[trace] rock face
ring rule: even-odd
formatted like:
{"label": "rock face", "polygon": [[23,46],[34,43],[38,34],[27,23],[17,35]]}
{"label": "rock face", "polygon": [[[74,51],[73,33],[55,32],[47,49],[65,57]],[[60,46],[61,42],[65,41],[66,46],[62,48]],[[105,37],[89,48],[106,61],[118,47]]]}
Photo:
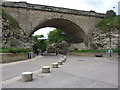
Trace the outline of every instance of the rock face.
{"label": "rock face", "polygon": [[[96,28],[93,33],[91,37],[91,47],[94,49],[106,49],[110,48],[110,32],[105,32]],[[118,48],[118,30],[111,30],[111,48]]]}
{"label": "rock face", "polygon": [[[96,28],[93,32],[91,36],[89,36],[89,41],[90,43],[89,48],[84,44],[86,43],[75,43],[70,45],[69,50],[78,50],[93,49],[106,49],[110,48],[110,32],[105,32]],[[118,48],[118,30],[117,29],[115,30],[111,30],[111,48]]]}
{"label": "rock face", "polygon": [[[56,49],[59,54],[65,54],[63,55],[67,54],[69,46],[70,46],[69,43],[65,42],[67,41],[63,41],[60,43],[53,43],[48,46],[48,48],[55,49]],[[49,51],[48,50],[48,52],[49,52]]]}
{"label": "rock face", "polygon": [[84,44],[86,43],[73,43],[75,44],[71,44],[69,48],[69,50],[83,50],[84,49],[85,50],[89,48]]}
{"label": "rock face", "polygon": [[29,37],[27,38],[26,38],[24,33],[22,29],[18,27],[16,28],[11,27],[12,20],[11,22],[10,19],[9,19],[4,16],[2,16],[2,40],[0,40],[1,44],[2,42],[2,47],[5,48],[31,48],[32,47],[32,43]]}

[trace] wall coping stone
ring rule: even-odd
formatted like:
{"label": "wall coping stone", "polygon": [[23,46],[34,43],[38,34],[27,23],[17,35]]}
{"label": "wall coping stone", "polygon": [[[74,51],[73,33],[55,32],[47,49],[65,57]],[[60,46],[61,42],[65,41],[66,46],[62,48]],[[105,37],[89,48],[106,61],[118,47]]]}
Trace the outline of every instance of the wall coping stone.
{"label": "wall coping stone", "polygon": [[32,4],[25,2],[14,2],[6,1],[2,3],[2,6],[5,7],[18,8],[22,8],[27,10],[31,9],[32,10],[37,10],[50,12],[54,12],[68,14],[78,15],[85,16],[93,17],[100,18],[104,18],[106,15],[102,13],[96,13],[96,12],[92,10],[88,11],[78,10],[66,8],[61,7],[57,7],[42,5],[36,4]]}

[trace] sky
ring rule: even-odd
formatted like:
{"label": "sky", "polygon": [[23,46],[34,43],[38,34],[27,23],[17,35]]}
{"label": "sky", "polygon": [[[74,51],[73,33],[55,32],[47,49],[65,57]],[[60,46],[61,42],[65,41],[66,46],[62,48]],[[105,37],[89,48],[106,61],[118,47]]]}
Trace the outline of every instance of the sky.
{"label": "sky", "polygon": [[[22,1],[26,1],[28,3],[38,4],[52,6],[61,7],[73,9],[82,10],[88,11],[93,10],[96,12],[101,13],[106,13],[107,10],[113,10],[118,14],[119,14],[120,15],[120,13],[120,10],[119,10],[118,10],[118,3],[119,1],[119,8],[120,9],[120,0],[5,0],[8,1],[15,1],[17,2]],[[41,35],[42,34],[46,36],[47,36],[47,35],[49,32],[50,31],[56,28],[44,28],[40,30],[37,31],[39,32],[35,32],[34,35],[39,35],[39,34]],[[116,8],[113,8],[114,7]]]}

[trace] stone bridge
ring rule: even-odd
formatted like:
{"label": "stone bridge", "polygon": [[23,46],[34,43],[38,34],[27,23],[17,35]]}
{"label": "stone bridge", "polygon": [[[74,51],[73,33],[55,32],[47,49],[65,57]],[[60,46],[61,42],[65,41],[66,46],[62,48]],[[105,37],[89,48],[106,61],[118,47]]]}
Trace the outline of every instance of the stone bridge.
{"label": "stone bridge", "polygon": [[26,37],[28,37],[32,35],[33,33],[39,29],[46,27],[54,27],[62,30],[66,33],[67,33],[70,38],[72,42],[76,43],[80,43],[83,42],[87,44],[85,45],[88,45],[89,37],[94,29],[95,29],[96,23],[97,25],[99,21],[105,17],[105,14],[99,13],[94,12],[96,11],[86,11],[70,9],[57,7],[48,6],[35,4],[30,4],[26,2],[3,2],[2,6],[8,11],[10,15],[14,17],[18,22],[19,24],[22,29],[26,33]]}

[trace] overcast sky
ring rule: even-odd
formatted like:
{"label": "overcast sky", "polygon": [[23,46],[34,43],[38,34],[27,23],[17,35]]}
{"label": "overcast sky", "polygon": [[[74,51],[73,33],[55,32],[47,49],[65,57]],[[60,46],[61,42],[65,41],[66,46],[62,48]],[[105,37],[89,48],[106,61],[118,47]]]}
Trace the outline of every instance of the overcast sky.
{"label": "overcast sky", "polygon": [[[118,15],[118,2],[120,2],[120,0],[6,0],[9,1],[17,1],[17,2],[21,1],[25,1],[29,3],[37,4],[46,5],[60,7],[75,9],[79,10],[83,10],[88,11],[93,10],[100,13],[106,13],[107,10],[112,10],[110,9],[114,10]],[[46,30],[44,29],[43,31],[43,29],[40,31],[38,32],[41,33],[41,32],[45,35],[45,37],[48,32],[46,31],[50,31],[48,30],[53,28],[47,28]],[[116,8],[113,8],[114,7]]]}

